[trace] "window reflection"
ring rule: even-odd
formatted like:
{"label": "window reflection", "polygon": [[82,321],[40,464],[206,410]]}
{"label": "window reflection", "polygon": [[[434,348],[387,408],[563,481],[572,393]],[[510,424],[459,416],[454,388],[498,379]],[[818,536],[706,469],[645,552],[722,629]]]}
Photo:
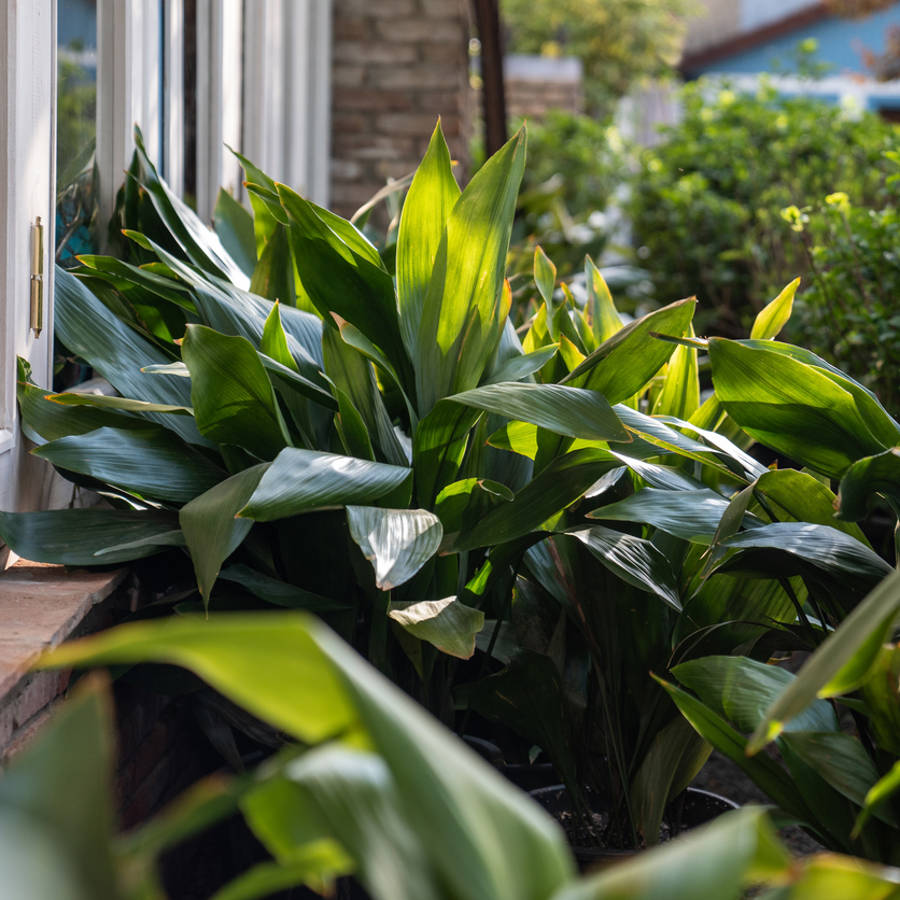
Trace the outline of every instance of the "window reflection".
{"label": "window reflection", "polygon": [[97,220],[95,154],[96,138],[97,74],[97,0],[58,0],[57,59],[58,63],[57,114],[57,167],[56,260],[63,265],[76,265],[76,254],[94,252]]}

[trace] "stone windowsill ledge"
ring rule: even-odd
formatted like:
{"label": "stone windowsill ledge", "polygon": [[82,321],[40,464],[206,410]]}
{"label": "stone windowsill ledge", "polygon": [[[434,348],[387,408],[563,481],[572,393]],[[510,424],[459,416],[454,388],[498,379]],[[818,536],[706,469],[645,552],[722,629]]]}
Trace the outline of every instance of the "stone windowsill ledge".
{"label": "stone windowsill ledge", "polygon": [[11,757],[42,724],[55,700],[64,693],[68,685],[69,672],[33,672],[29,669],[42,651],[61,643],[70,637],[101,625],[102,605],[124,581],[128,570],[98,571],[71,569],[61,566],[30,562],[12,557],[0,575],[0,764]]}

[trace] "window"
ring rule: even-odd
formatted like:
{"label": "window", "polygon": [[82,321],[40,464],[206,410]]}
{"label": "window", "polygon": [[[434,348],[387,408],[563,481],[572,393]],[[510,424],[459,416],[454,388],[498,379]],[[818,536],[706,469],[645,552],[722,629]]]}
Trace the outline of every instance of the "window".
{"label": "window", "polygon": [[[53,262],[72,263],[76,254],[102,249],[105,228],[133,148],[133,125],[140,124],[148,150],[175,191],[195,203],[203,219],[210,220],[220,184],[241,196],[240,168],[223,143],[239,148],[275,176],[323,203],[327,202],[331,0],[5,0],[0,5],[0,65],[8,77],[0,85],[0,435],[0,509],[35,508],[51,504],[43,467],[32,465],[19,436],[15,396],[16,356],[29,360],[36,383],[50,386],[53,366]],[[32,254],[40,243],[40,271],[32,277]],[[42,287],[42,303],[31,307]],[[35,316],[42,307],[42,328]]]}

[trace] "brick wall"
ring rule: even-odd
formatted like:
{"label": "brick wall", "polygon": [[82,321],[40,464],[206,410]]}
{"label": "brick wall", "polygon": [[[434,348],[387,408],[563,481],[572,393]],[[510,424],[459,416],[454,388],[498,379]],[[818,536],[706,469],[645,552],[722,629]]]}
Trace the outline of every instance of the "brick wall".
{"label": "brick wall", "polygon": [[453,157],[465,173],[473,107],[468,77],[469,0],[334,0],[331,206],[343,215],[350,215],[386,183],[387,178],[404,176],[416,167],[426,147],[438,114]]}
{"label": "brick wall", "polygon": [[542,118],[550,109],[559,109],[574,113],[582,113],[584,108],[582,63],[579,59],[572,57],[553,58],[528,55],[508,55],[504,62],[504,76],[508,116],[513,124],[524,118]]}

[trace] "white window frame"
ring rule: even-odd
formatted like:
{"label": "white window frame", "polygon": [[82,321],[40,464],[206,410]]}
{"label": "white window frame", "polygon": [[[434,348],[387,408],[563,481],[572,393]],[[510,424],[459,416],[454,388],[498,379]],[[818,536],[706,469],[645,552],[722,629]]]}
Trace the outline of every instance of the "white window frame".
{"label": "white window frame", "polygon": [[[52,353],[53,244],[55,203],[56,0],[8,0],[0,6],[0,165],[0,365],[0,509],[24,509],[39,502],[40,484],[27,474],[36,468],[25,453],[20,433],[15,397],[17,355],[29,359],[36,382],[50,384]],[[37,337],[30,326],[31,270],[35,220],[39,216],[43,224],[43,329]]]}
{"label": "white window frame", "polygon": [[323,207],[328,202],[330,157],[331,53],[332,0],[254,0],[248,4],[244,22],[244,63],[242,152],[275,180],[288,184]]}

